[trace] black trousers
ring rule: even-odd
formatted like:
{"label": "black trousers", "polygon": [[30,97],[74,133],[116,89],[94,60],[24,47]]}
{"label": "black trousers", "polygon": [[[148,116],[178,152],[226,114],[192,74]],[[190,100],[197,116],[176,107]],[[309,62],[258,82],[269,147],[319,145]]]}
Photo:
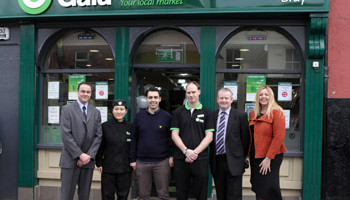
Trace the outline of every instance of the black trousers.
{"label": "black trousers", "polygon": [[220,156],[216,156],[216,168],[214,178],[215,185],[217,196],[217,200],[242,200],[242,175],[238,176],[232,176],[229,170],[227,159],[226,155],[222,155]]}
{"label": "black trousers", "polygon": [[[209,162],[207,159],[203,160],[197,160],[192,163],[186,163],[184,159],[174,159],[174,168],[176,184],[176,192],[177,200],[187,200],[189,192],[193,193],[197,200],[207,200],[208,186],[208,172],[209,174],[208,163]],[[189,188],[192,188],[193,191],[189,191]]]}
{"label": "black trousers", "polygon": [[254,191],[258,197],[263,198],[261,199],[278,200],[282,200],[282,197],[280,187],[280,174],[279,176],[280,168],[281,164],[283,160],[283,153],[279,154],[277,154],[274,159],[272,159],[270,164],[271,172],[269,172],[265,175],[262,175],[259,171],[261,167],[259,167],[260,163],[265,159],[263,158],[259,158],[255,159],[255,158],[251,156],[250,158],[251,172],[251,177],[252,191]]}
{"label": "black trousers", "polygon": [[115,198],[115,193],[117,194],[118,200],[127,200],[128,195],[131,184],[131,173],[107,173],[103,172],[102,175],[101,189],[102,197],[103,200],[114,200]]}

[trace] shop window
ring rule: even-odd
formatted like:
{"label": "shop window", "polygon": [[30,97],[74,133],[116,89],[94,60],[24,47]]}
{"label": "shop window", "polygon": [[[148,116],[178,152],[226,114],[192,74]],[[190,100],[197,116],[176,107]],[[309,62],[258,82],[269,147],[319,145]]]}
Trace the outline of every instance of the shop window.
{"label": "shop window", "polygon": [[277,103],[284,109],[286,117],[286,132],[285,143],[289,153],[301,154],[303,150],[302,147],[303,140],[302,123],[302,100],[303,83],[300,57],[297,53],[296,47],[283,35],[274,30],[256,29],[249,29],[237,33],[230,37],[222,47],[217,57],[216,66],[216,91],[222,87],[226,87],[231,89],[234,95],[234,100],[232,107],[246,112],[248,117],[249,112],[253,109],[256,91],[259,86],[264,84],[268,85],[273,89]]}
{"label": "shop window", "polygon": [[42,67],[41,76],[41,82],[42,86],[41,95],[42,100],[41,107],[41,122],[39,142],[39,147],[44,147],[61,146],[62,142],[60,134],[60,124],[61,110],[62,106],[76,101],[77,97],[77,87],[80,82],[88,82],[92,87],[92,95],[89,103],[100,109],[101,113],[102,121],[105,121],[111,117],[111,109],[114,96],[114,57],[110,46],[100,35],[93,31],[89,30],[76,30],[67,32],[60,37],[57,41],[53,41],[45,58],[45,62]]}

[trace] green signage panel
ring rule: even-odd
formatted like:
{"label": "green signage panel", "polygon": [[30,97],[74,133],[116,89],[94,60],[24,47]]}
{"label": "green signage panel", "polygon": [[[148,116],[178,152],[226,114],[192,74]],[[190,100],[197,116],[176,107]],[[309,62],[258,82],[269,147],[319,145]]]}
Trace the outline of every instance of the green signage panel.
{"label": "green signage panel", "polygon": [[206,13],[210,14],[221,13],[264,12],[329,12],[329,0],[241,0],[16,0],[0,0],[0,18],[16,18],[39,17],[82,16],[110,16],[125,15],[182,14],[201,14]]}
{"label": "green signage panel", "polygon": [[261,85],[266,85],[266,76],[264,75],[247,75],[246,86],[246,101],[250,101],[254,102],[256,99],[256,93]]}
{"label": "green signage panel", "polygon": [[71,100],[76,100],[78,99],[78,95],[77,93],[79,84],[86,81],[86,77],[85,75],[81,75],[77,74],[79,75],[69,75],[69,79],[68,94],[68,99]]}
{"label": "green signage panel", "polygon": [[175,62],[182,63],[183,61],[183,50],[181,49],[174,49],[172,48],[168,49],[158,48],[157,51],[158,62]]}

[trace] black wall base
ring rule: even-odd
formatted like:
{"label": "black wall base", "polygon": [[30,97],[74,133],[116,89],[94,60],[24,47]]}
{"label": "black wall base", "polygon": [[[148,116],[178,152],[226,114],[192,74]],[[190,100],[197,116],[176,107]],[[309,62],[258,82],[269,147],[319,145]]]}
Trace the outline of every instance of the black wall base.
{"label": "black wall base", "polygon": [[325,199],[330,200],[341,200],[350,199],[350,129],[350,99],[327,99],[327,106],[326,139],[324,149],[325,154],[323,157],[324,162],[323,169],[324,176],[323,185],[323,192]]}

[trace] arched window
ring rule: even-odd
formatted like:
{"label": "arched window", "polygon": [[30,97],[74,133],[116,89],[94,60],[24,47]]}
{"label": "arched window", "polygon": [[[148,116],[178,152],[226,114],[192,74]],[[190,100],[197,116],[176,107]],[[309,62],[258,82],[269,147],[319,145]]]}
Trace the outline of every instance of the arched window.
{"label": "arched window", "polygon": [[92,95],[89,103],[94,105],[101,111],[102,121],[106,121],[111,112],[111,109],[114,96],[114,56],[110,46],[103,37],[91,30],[70,30],[72,31],[60,32],[52,37],[47,42],[47,53],[43,55],[45,58],[41,68],[41,81],[42,85],[41,94],[41,122],[39,144],[44,146],[61,145],[60,126],[60,112],[63,105],[76,101],[77,97],[77,85],[81,82],[88,82],[92,87]]}
{"label": "arched window", "polygon": [[135,112],[146,106],[144,99],[145,93],[148,87],[153,86],[158,87],[162,93],[162,100],[160,104],[161,108],[171,112],[184,103],[185,95],[184,87],[188,81],[199,81],[200,71],[200,56],[197,47],[190,37],[182,31],[173,29],[163,29],[159,30],[156,30],[147,34],[136,48],[133,60],[134,78],[133,87],[134,91],[133,96],[137,99],[135,107]]}
{"label": "arched window", "polygon": [[283,108],[286,116],[286,132],[285,143],[289,152],[302,152],[302,107],[302,98],[299,98],[302,94],[303,83],[301,55],[297,48],[286,36],[281,33],[271,29],[255,28],[250,28],[238,32],[229,37],[218,53],[216,63],[216,88],[217,90],[223,87],[228,87],[233,91],[234,99],[233,107],[244,111],[248,114],[254,108],[255,94],[260,85],[268,85],[273,89],[276,100]]}

